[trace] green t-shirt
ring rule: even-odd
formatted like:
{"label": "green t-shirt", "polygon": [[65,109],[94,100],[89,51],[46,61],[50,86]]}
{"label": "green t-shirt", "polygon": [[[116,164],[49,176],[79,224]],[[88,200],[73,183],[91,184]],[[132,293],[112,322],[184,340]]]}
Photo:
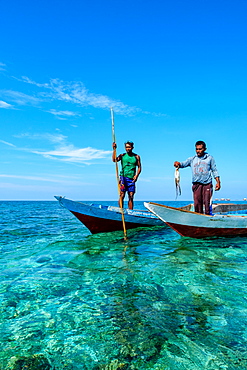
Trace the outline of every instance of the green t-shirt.
{"label": "green t-shirt", "polygon": [[120,175],[131,179],[135,176],[137,163],[136,155],[134,153],[131,157],[128,153],[125,153],[122,157],[121,159],[122,169],[120,172]]}

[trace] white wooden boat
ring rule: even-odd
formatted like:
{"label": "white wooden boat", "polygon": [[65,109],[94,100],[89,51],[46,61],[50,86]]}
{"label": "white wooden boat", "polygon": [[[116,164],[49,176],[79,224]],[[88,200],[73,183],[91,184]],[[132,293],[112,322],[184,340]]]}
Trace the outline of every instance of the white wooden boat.
{"label": "white wooden boat", "polygon": [[[55,196],[61,205],[67,209],[79,220],[89,229],[92,234],[115,231],[119,230],[123,230],[122,217],[121,209],[118,207],[96,204],[88,204],[67,199],[61,196]],[[123,209],[126,229],[131,229],[139,227],[164,226],[164,224],[158,217],[154,215],[150,212],[146,210],[135,210]]]}
{"label": "white wooden boat", "polygon": [[[206,215],[193,212],[189,210],[175,208],[151,202],[147,204],[145,201],[144,206],[166,224],[178,233],[183,236],[196,238],[200,238],[217,236],[221,237],[232,236],[247,236],[247,205],[237,204],[232,204],[214,205],[214,215]],[[236,212],[242,212],[242,214],[236,214]]]}

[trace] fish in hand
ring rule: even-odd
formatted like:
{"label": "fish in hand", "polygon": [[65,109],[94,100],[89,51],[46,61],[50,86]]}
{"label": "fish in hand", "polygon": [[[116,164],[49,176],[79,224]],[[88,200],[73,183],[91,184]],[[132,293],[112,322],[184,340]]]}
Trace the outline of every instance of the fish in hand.
{"label": "fish in hand", "polygon": [[176,194],[176,200],[177,198],[177,197],[181,195],[180,179],[179,167],[176,167],[175,172],[175,178]]}

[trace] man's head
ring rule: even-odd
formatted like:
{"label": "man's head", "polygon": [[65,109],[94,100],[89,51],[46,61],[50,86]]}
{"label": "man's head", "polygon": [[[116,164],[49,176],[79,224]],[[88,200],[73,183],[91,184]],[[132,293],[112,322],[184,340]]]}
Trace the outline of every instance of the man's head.
{"label": "man's head", "polygon": [[132,141],[128,141],[123,144],[125,144],[125,148],[127,153],[131,153],[134,147],[134,143]]}
{"label": "man's head", "polygon": [[202,157],[204,154],[206,150],[206,143],[203,141],[197,141],[195,145],[196,151],[198,157]]}

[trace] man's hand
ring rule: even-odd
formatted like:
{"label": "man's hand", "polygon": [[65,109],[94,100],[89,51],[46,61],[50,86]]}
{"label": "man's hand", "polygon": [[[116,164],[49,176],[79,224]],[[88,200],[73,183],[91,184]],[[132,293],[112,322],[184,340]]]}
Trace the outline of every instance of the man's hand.
{"label": "man's hand", "polygon": [[179,168],[180,168],[180,162],[176,161],[174,163],[174,167]]}
{"label": "man's hand", "polygon": [[119,158],[118,160],[118,157],[116,157],[116,151],[117,145],[114,141],[112,145],[113,150],[112,155],[112,161],[114,162],[118,162]]}
{"label": "man's hand", "polygon": [[220,180],[218,176],[216,179],[215,191],[216,191],[220,190],[221,186]]}
{"label": "man's hand", "polygon": [[220,183],[216,183],[215,187],[215,191],[216,191],[220,190],[221,186],[221,184]]}

